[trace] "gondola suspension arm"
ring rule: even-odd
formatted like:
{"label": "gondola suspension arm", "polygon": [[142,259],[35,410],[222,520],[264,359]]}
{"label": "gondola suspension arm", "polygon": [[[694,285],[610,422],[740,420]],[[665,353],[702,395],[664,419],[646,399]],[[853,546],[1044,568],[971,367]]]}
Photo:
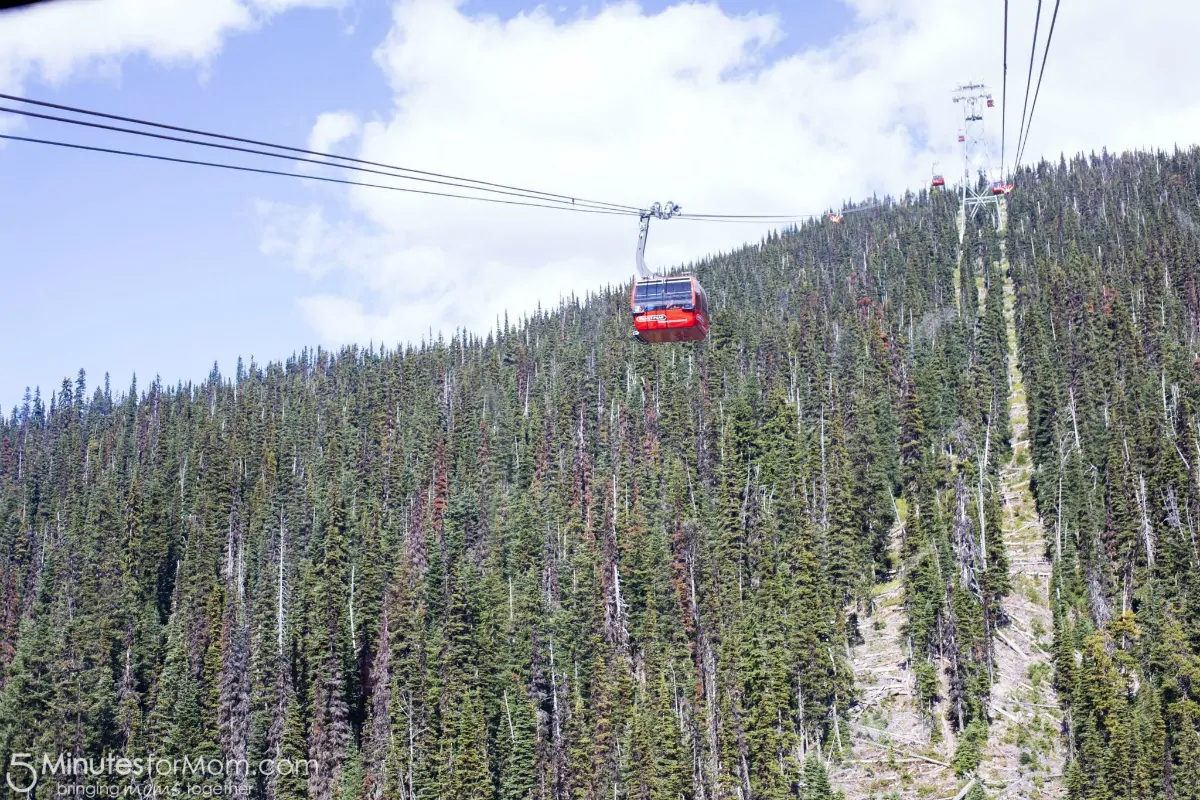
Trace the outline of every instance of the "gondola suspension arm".
{"label": "gondola suspension arm", "polygon": [[645,265],[644,253],[648,237],[650,218],[668,219],[681,213],[681,207],[668,200],[664,205],[656,202],[649,208],[641,211],[639,217],[639,234],[636,255],[636,263],[639,279],[646,279],[652,277],[652,274]]}

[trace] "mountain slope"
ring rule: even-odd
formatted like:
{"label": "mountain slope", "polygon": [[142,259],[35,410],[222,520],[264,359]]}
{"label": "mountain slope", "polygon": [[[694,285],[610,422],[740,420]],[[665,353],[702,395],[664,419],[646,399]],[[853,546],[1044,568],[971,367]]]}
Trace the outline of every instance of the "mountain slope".
{"label": "mountain slope", "polygon": [[1034,492],[1049,540],[1046,555],[1055,562],[1050,592],[1054,615],[1055,686],[1065,707],[1066,783],[1069,798],[1199,796],[1197,695],[1193,682],[1200,642],[1195,509],[1200,508],[1196,409],[1200,407],[1200,383],[1197,379],[1197,266],[1200,262],[1200,150],[1173,153],[1106,154],[1039,166],[1010,210],[1007,247],[1016,286],[1016,321],[1027,388]]}
{"label": "mountain slope", "polygon": [[[965,223],[960,262],[955,198],[939,192],[804,226],[694,266],[715,306],[711,337],[699,345],[645,348],[629,341],[626,297],[609,290],[495,330],[393,351],[306,351],[283,363],[241,365],[196,384],[88,391],[85,377],[23,404],[0,429],[0,753],[135,754],[304,762],[307,774],[104,776],[114,786],[230,785],[273,798],[763,798],[975,788],[1004,776],[1006,716],[1024,696],[994,682],[1004,640],[1038,632],[1020,612],[1025,566],[1043,555],[1014,528],[1012,457],[1024,464],[1023,429],[1012,424],[1000,238],[985,225]],[[1046,532],[1082,529],[1055,503],[1065,396],[1073,394],[1084,434],[1107,475],[1136,476],[1098,432],[1105,394],[1068,382],[1042,339],[1085,335],[1057,316],[1072,297],[1059,262],[1030,261],[1021,247],[1028,225],[1058,219],[1065,238],[1101,236],[1067,215],[1072,180],[1104,187],[1113,164],[1133,187],[1150,166],[1144,155],[1102,166],[1040,167],[1028,200],[1015,199],[1004,247],[1013,259],[1016,327],[1029,394],[1033,489]],[[1070,796],[1089,799],[1116,736],[1111,714],[1178,721],[1190,713],[1144,665],[1195,652],[1164,611],[1152,630],[1101,617],[1117,648],[1085,631],[1088,597],[1111,597],[1113,557],[1094,581],[1078,547],[1053,573],[1055,684],[1065,701]],[[1150,525],[1155,571],[1186,567],[1179,533],[1136,501],[1196,491],[1158,472],[1114,507],[1135,533]],[[911,785],[870,785],[886,752],[866,741],[902,707]],[[1189,347],[1190,294],[1174,289],[1161,307],[1174,326],[1152,340],[1160,350]],[[1154,213],[1154,236],[1194,248],[1194,234],[1151,197],[1123,214]],[[1167,399],[1182,453],[1195,449],[1186,428],[1190,387],[1172,372]],[[1160,718],[1142,701],[1095,705],[1121,679],[1155,685]],[[1171,572],[1147,573],[1134,562],[1125,593],[1150,604]],[[1089,514],[1083,458],[1065,480],[1069,514]],[[1169,732],[1170,764],[1186,769],[1187,735]],[[1195,176],[1194,155],[1179,155],[1165,170]],[[86,779],[45,775],[41,792]],[[1131,292],[1132,309],[1146,325],[1147,296]],[[1107,298],[1087,271],[1086,290]],[[1038,750],[1042,775],[1056,763]],[[891,685],[893,665],[911,677]]]}

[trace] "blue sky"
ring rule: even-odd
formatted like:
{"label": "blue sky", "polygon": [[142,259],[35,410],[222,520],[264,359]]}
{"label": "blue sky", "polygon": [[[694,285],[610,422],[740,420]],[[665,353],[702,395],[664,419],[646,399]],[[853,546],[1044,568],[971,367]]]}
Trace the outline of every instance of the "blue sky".
{"label": "blue sky", "polygon": [[[44,394],[84,366],[94,387],[109,371],[114,388],[126,388],[135,370],[143,387],[157,372],[167,382],[204,378],[215,359],[227,375],[239,355],[264,361],[282,358],[317,339],[295,307],[296,297],[312,289],[314,281],[259,253],[260,227],[252,207],[256,198],[299,204],[333,190],[287,179],[237,174],[10,142],[0,147],[0,232],[7,311],[0,321],[0,403],[9,410],[28,386],[40,385]],[[30,79],[22,89],[28,97],[302,146],[319,112],[345,108],[367,119],[386,111],[392,98],[385,77],[371,57],[390,26],[390,8],[384,2],[361,2],[343,9],[296,9],[277,16],[258,31],[230,35],[210,65],[166,66],[140,53],[120,61],[119,72],[86,70],[57,86]],[[821,43],[850,25],[850,12],[839,3],[823,0],[809,3],[767,3],[757,8],[784,12],[790,49]],[[47,122],[32,121],[19,134],[129,148],[129,141]],[[512,0],[467,3],[465,10],[512,16],[535,5]],[[574,15],[580,3],[546,5],[558,17]],[[134,148],[173,153],[170,147],[135,140]],[[731,14],[751,10],[750,2],[725,2]],[[656,0],[643,5],[652,14],[667,4]]]}
{"label": "blue sky", "polygon": [[[168,381],[204,378],[215,359],[228,374],[238,354],[263,361],[286,356],[311,338],[293,309],[294,275],[258,253],[258,232],[250,204],[255,195],[295,198],[312,190],[299,182],[76,152],[12,142],[0,149],[0,236],[5,242],[5,293],[22,301],[0,320],[0,336],[14,345],[0,353],[0,396],[9,408],[29,383],[54,386],[83,366],[96,386],[108,370],[116,387],[127,387],[135,369],[143,386],[157,373]],[[207,71],[193,66],[169,68],[137,55],[122,64],[119,77],[86,75],[54,88],[34,80],[25,89],[28,96],[71,105],[303,145],[316,113],[328,107],[371,108],[388,102],[388,91],[370,56],[387,23],[386,8],[363,8],[355,31],[347,36],[342,15],[326,9],[301,9],[279,16],[259,32],[232,36]],[[30,123],[24,135],[79,141],[86,135],[65,125]],[[86,136],[107,146],[130,147],[117,137]],[[166,148],[136,141],[133,147],[166,152]]]}

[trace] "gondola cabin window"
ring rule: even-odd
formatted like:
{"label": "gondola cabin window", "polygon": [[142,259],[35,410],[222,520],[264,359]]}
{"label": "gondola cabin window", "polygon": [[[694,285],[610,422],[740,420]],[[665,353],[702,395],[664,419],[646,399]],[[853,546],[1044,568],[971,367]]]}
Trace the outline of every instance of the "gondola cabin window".
{"label": "gondola cabin window", "polygon": [[668,279],[666,280],[652,280],[638,284],[635,296],[635,309],[639,306],[646,311],[670,308],[681,308],[694,302],[691,279]]}

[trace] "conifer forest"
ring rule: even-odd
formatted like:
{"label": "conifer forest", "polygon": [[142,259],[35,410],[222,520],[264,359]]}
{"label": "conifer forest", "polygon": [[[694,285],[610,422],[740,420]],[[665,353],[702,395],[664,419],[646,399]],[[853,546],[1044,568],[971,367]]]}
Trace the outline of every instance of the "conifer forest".
{"label": "conifer forest", "polygon": [[0,750],[14,796],[49,798],[98,781],[151,795],[161,776],[44,772],[31,792],[13,754],[99,760],[107,756],[304,761],[304,771],[181,772],[164,781],[181,793],[296,800],[820,800],[870,798],[1023,798],[1200,800],[1200,148],[1081,157],[1023,168],[995,214],[964,215],[954,191],[909,193],[833,223],[824,217],[692,265],[712,304],[712,329],[703,343],[644,346],[630,339],[629,286],[614,286],[496,327],[397,349],[304,350],[282,363],[240,363],[197,384],[138,380],[123,390],[84,372],[52,392],[32,394],[0,424]]}

